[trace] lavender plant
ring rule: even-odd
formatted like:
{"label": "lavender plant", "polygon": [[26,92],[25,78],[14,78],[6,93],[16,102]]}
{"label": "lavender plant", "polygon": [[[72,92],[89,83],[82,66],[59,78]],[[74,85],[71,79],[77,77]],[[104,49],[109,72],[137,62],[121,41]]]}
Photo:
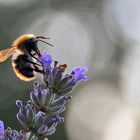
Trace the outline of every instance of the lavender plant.
{"label": "lavender plant", "polygon": [[48,136],[53,134],[56,130],[57,125],[63,123],[65,118],[61,117],[61,113],[65,110],[65,106],[67,102],[71,99],[71,94],[74,87],[82,80],[84,80],[85,81],[89,79],[84,75],[88,70],[86,67],[82,68],[74,68],[71,72],[70,74],[65,74],[65,70],[68,66],[65,64],[61,64],[61,65],[56,61],[53,62],[52,57],[45,51],[39,59],[38,57],[38,63],[42,66],[38,68],[41,70],[43,84],[39,82],[38,81],[34,83],[34,85],[33,89],[30,94],[30,99],[26,102],[28,103],[24,103],[20,100],[16,100],[16,104],[19,109],[19,110],[16,116],[21,125],[22,125],[23,129],[19,132],[10,128],[8,128],[4,130],[4,125],[2,121],[0,121],[0,140],[42,140],[47,139]]}

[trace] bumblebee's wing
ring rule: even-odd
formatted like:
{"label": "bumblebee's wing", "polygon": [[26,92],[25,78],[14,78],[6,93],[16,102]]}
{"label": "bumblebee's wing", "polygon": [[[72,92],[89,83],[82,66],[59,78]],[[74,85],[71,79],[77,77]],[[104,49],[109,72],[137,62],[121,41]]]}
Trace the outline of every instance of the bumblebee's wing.
{"label": "bumblebee's wing", "polygon": [[3,50],[0,51],[0,62],[3,62],[4,61],[13,54],[13,51],[18,47],[13,46],[15,47],[13,47]]}

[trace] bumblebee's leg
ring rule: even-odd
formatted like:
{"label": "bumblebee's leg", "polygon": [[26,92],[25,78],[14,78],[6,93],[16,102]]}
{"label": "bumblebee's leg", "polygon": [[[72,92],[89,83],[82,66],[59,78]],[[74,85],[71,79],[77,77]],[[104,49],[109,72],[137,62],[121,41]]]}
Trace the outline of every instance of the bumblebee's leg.
{"label": "bumblebee's leg", "polygon": [[34,65],[41,66],[41,65],[28,59],[27,62],[28,62]]}
{"label": "bumblebee's leg", "polygon": [[37,63],[32,61],[32,60],[29,59],[28,55],[23,55],[22,58],[24,62],[28,62],[34,65],[36,65],[41,66],[41,65]]}
{"label": "bumblebee's leg", "polygon": [[37,67],[35,65],[33,69],[36,73],[37,72],[42,74],[44,72]]}
{"label": "bumblebee's leg", "polygon": [[30,52],[29,51],[29,55],[39,62],[39,60]]}
{"label": "bumblebee's leg", "polygon": [[[38,64],[28,59],[25,61],[28,62],[33,65],[34,68],[33,69],[35,71],[40,73],[42,73],[42,70],[39,69],[37,66],[41,66],[40,64]],[[36,65],[38,65],[36,66]]]}
{"label": "bumblebee's leg", "polygon": [[[38,56],[39,58],[41,55],[41,54],[38,48],[37,47],[35,51],[34,49],[35,52]],[[28,51],[29,55],[35,59],[39,62],[38,58],[35,57],[31,52],[32,51]]]}
{"label": "bumblebee's leg", "polygon": [[30,63],[27,64],[23,66],[22,66],[20,70],[22,74],[28,76],[29,78],[29,75],[33,75],[33,71],[37,72],[42,74],[43,73],[42,70],[41,70],[37,67],[36,66],[32,67]]}
{"label": "bumblebee's leg", "polygon": [[41,66],[41,65],[37,63],[32,61],[32,60],[29,59],[28,55],[22,55],[22,60],[24,61],[24,65],[28,64],[32,64],[33,66],[34,67],[30,66],[32,69],[32,70],[37,72],[42,73],[42,69],[41,71],[37,66]]}
{"label": "bumblebee's leg", "polygon": [[37,53],[40,58],[41,56],[41,54],[38,48],[36,48],[36,53]]}

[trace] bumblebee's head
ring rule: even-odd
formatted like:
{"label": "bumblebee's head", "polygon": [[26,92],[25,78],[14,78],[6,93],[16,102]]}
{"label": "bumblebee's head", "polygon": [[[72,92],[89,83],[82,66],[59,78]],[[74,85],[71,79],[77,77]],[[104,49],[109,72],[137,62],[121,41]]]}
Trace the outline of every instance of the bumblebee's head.
{"label": "bumblebee's head", "polygon": [[12,46],[18,46],[22,45],[26,47],[27,48],[31,48],[29,49],[34,50],[35,47],[37,47],[37,42],[40,41],[47,44],[51,46],[53,46],[53,45],[43,40],[44,39],[49,39],[49,38],[41,36],[36,36],[33,34],[25,34],[19,37],[14,41]]}

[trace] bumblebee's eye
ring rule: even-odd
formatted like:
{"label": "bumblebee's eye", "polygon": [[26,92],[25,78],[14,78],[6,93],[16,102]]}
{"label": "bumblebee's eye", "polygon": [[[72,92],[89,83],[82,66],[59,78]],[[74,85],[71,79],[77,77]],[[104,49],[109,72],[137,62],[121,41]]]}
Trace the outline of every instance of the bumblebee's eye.
{"label": "bumblebee's eye", "polygon": [[36,39],[32,38],[24,42],[24,46],[29,50],[36,50],[37,44],[37,43]]}

